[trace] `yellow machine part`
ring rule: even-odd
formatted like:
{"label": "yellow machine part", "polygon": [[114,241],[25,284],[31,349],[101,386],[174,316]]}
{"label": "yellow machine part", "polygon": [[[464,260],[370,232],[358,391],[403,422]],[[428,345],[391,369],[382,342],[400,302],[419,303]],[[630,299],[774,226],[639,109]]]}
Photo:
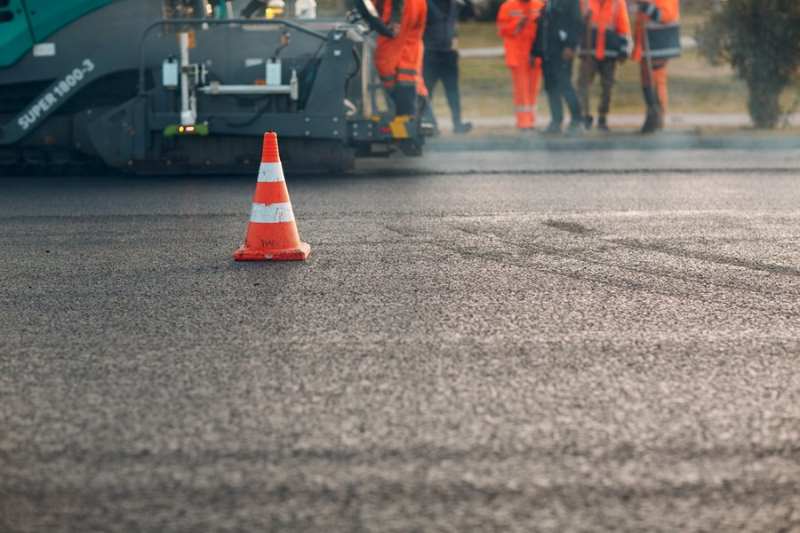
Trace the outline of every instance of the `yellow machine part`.
{"label": "yellow machine part", "polygon": [[389,126],[391,130],[392,137],[396,139],[407,139],[410,137],[407,124],[412,117],[409,115],[398,115],[390,122]]}

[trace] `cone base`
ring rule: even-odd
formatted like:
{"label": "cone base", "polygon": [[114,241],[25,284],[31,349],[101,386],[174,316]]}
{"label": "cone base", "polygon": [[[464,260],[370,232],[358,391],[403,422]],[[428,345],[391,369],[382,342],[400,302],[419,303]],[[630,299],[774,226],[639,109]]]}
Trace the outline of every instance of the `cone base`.
{"label": "cone base", "polygon": [[244,245],[234,252],[233,256],[235,261],[305,261],[310,253],[310,245],[306,243],[301,242],[297,248],[283,249],[262,249],[248,248]]}

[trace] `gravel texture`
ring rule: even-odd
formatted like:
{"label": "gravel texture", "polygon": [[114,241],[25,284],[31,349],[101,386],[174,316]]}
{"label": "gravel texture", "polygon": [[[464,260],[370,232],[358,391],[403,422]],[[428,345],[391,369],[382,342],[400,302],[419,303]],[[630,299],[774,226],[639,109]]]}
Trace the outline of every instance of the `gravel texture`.
{"label": "gravel texture", "polygon": [[0,532],[81,531],[593,531],[800,531],[800,156],[797,151],[620,151],[587,153],[437,153],[419,161],[389,160],[366,163],[352,176],[288,178],[301,234],[313,247],[307,263],[236,264],[230,258],[245,232],[254,178],[3,178],[0,183]]}

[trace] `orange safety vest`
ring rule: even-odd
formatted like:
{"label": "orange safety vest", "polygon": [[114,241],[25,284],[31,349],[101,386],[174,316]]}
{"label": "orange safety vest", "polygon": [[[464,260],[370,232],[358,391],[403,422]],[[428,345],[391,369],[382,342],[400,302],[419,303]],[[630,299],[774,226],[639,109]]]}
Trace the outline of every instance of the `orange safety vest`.
{"label": "orange safety vest", "polygon": [[[630,35],[631,30],[627,7],[625,0],[581,0],[581,11],[585,19],[588,15],[587,33],[596,28],[597,37],[594,50],[595,56],[598,60],[604,60],[606,51],[606,30],[611,26],[615,33],[626,37]],[[589,47],[593,43],[587,43]]]}
{"label": "orange safety vest", "polygon": [[669,24],[678,23],[680,16],[679,0],[650,0],[659,10],[660,18],[658,22],[651,21],[645,13],[638,11],[635,24],[635,44],[632,57],[635,61],[641,61],[644,47],[644,32],[646,27],[659,24]]}
{"label": "orange safety vest", "polygon": [[[504,44],[506,63],[507,67],[518,67],[530,62],[530,54],[536,35],[539,17],[545,2],[544,0],[530,0],[526,1],[516,0],[506,0],[499,9],[497,20],[498,33],[504,40]],[[522,28],[518,30],[518,25],[523,18],[527,19]]]}

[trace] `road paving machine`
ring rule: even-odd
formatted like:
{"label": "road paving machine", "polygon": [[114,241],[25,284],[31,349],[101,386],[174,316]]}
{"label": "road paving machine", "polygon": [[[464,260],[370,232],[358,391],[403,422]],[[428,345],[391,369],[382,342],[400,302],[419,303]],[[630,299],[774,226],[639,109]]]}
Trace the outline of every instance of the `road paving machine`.
{"label": "road paving machine", "polygon": [[0,172],[63,172],[98,165],[147,174],[248,173],[258,166],[262,133],[277,131],[286,168],[298,172],[341,172],[352,168],[355,158],[386,155],[398,150],[419,156],[425,139],[417,117],[399,122],[374,70],[374,35],[363,8],[338,17],[315,18],[316,0],[225,0],[0,0]]}

